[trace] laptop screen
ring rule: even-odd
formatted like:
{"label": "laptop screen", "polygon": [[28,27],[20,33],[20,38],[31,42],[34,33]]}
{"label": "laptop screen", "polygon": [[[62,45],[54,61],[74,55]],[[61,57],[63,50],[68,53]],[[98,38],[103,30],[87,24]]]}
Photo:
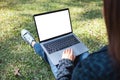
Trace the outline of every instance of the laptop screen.
{"label": "laptop screen", "polygon": [[34,17],[38,32],[38,33],[40,40],[41,41],[42,41],[55,37],[68,33],[72,32],[70,20],[69,11],[68,9],[64,9],[64,10],[55,11],[53,12],[49,12],[44,14],[43,12],[43,14],[35,15]]}

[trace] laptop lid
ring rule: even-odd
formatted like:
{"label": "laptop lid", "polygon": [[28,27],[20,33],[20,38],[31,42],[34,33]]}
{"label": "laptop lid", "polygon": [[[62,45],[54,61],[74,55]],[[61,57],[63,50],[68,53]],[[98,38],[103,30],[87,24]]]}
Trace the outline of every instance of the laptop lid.
{"label": "laptop lid", "polygon": [[71,22],[70,17],[69,9],[67,7],[66,9],[58,10],[50,12],[38,14],[34,15],[34,19],[36,24],[37,30],[39,36],[40,42],[48,40],[59,36],[67,34],[72,32]]}

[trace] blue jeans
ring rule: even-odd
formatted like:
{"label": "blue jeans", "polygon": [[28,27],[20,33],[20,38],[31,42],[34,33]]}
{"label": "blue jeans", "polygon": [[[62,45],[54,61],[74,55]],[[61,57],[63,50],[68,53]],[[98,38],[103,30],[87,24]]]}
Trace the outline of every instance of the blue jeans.
{"label": "blue jeans", "polygon": [[[35,43],[34,47],[33,47],[36,53],[42,57],[50,66],[53,73],[56,79],[57,75],[57,71],[58,71],[57,65],[54,65],[49,58],[48,59],[44,51],[39,43]],[[77,57],[77,59],[76,63],[79,61],[81,61],[87,57],[88,57],[89,54],[90,53],[86,52]]]}

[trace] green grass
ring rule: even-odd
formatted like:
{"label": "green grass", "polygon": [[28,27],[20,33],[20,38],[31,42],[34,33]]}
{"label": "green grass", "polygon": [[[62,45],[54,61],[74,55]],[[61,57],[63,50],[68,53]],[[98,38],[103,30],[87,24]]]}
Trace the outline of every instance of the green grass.
{"label": "green grass", "polygon": [[[87,45],[90,50],[90,52],[93,52],[97,50],[106,44],[107,44],[107,39],[105,26],[103,18],[101,13],[102,5],[102,1],[100,0],[0,0],[0,80],[54,80],[53,74],[52,73],[48,64],[43,61],[38,55],[34,54],[35,53],[32,48],[25,43],[22,39],[20,35],[20,31],[25,28],[29,30],[33,35],[38,42],[38,37],[36,31],[35,25],[33,19],[33,15],[38,13],[42,13],[48,11],[56,10],[65,8],[69,8],[70,9],[72,24],[73,28],[73,32]],[[17,77],[14,75],[14,71],[16,68],[20,68],[21,77]]]}

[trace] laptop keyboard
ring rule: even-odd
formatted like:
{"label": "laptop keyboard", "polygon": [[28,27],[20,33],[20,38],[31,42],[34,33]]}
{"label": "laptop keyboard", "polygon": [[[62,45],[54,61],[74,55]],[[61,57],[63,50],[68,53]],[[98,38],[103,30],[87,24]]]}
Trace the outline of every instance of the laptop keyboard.
{"label": "laptop keyboard", "polygon": [[47,50],[49,53],[50,54],[54,52],[58,51],[71,46],[76,44],[80,42],[72,35],[68,36],[57,40],[55,41],[54,41],[44,44],[44,46]]}

